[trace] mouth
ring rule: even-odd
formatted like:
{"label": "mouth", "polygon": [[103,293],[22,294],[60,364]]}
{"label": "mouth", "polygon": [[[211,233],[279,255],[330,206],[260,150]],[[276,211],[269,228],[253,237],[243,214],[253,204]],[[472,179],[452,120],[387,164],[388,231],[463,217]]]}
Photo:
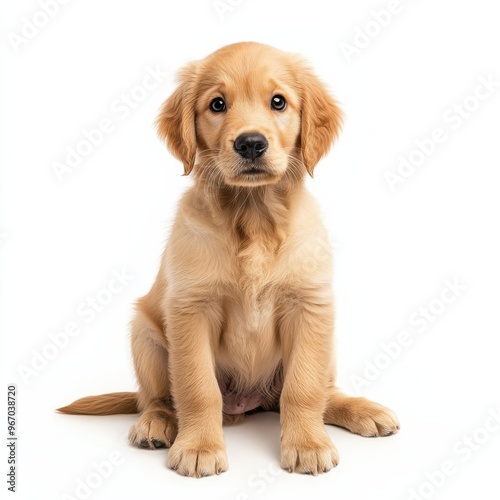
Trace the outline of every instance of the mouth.
{"label": "mouth", "polygon": [[278,179],[278,177],[275,173],[264,167],[256,165],[248,166],[238,171],[231,179],[228,179],[228,184],[240,186],[255,186],[275,183]]}
{"label": "mouth", "polygon": [[253,167],[245,169],[240,171],[239,175],[242,176],[251,176],[266,175],[270,175],[270,173],[265,169],[261,167],[259,167],[253,166]]}
{"label": "mouth", "polygon": [[240,163],[235,170],[235,177],[246,178],[257,178],[266,176],[271,177],[274,175],[273,171],[269,167],[267,162],[261,158],[257,158],[257,159],[250,161],[247,160]]}

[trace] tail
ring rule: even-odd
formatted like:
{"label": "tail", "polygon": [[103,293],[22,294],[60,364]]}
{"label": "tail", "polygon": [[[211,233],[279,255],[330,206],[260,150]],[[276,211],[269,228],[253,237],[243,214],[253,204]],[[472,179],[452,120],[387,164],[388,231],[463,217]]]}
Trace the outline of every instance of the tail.
{"label": "tail", "polygon": [[69,405],[57,409],[58,412],[69,414],[92,415],[132,414],[139,413],[137,397],[137,393],[133,392],[119,392],[95,396],[85,397],[77,400]]}

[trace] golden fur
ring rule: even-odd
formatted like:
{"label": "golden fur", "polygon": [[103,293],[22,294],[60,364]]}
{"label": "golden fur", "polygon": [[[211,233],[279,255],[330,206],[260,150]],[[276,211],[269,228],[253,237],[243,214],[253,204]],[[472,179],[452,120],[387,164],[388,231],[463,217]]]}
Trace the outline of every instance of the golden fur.
{"label": "golden fur", "polygon": [[[304,178],[328,151],[341,126],[341,112],[320,81],[299,57],[256,43],[241,43],[224,47],[202,60],[190,64],[181,71],[178,87],[162,108],[158,121],[158,131],[175,157],[183,163],[185,174],[193,173],[195,183],[182,198],[156,281],[148,294],[139,300],[132,328],[132,350],[140,392],[87,397],[59,410],[66,413],[95,414],[141,412],[130,432],[131,444],[152,448],[169,446],[168,466],[185,475],[201,477],[226,471],[227,463],[222,424],[241,420],[249,407],[281,412],[281,464],[286,470],[314,474],[328,471],[338,463],[338,455],[323,424],[339,425],[364,436],[388,435],[400,429],[396,416],[389,409],[365,399],[346,396],[336,388],[333,349],[333,311],[330,248],[315,202],[304,188]],[[269,144],[260,158],[245,159],[235,148],[235,140],[242,134],[262,134]],[[282,110],[272,109],[270,102],[276,95],[285,97],[286,107]],[[210,108],[213,99],[224,98],[226,109],[219,113]]]}

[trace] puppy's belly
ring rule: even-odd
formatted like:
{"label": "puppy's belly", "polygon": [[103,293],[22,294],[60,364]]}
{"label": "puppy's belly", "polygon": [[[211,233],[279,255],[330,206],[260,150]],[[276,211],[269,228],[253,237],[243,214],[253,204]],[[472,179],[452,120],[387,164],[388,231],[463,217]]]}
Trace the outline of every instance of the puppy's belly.
{"label": "puppy's belly", "polygon": [[278,404],[283,384],[282,379],[282,366],[279,362],[273,375],[270,379],[261,381],[256,385],[252,387],[245,387],[242,381],[225,374],[219,375],[218,381],[223,400],[223,412],[230,415],[237,415],[261,407],[268,409],[275,408]]}
{"label": "puppy's belly", "polygon": [[254,393],[249,393],[245,395],[232,392],[226,393],[222,393],[223,397],[223,411],[228,414],[233,415],[240,414],[254,409],[262,405],[262,395],[257,391]]}

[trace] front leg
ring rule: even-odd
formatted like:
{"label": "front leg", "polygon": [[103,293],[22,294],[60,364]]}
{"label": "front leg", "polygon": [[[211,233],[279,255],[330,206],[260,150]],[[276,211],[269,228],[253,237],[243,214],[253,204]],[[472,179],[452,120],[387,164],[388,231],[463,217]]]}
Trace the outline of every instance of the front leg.
{"label": "front leg", "polygon": [[323,415],[326,404],[326,389],[332,368],[333,309],[329,295],[318,290],[317,292],[298,293],[285,299],[280,316],[280,335],[283,352],[284,384],[280,401],[281,429],[281,466],[288,471],[316,474],[328,471],[338,463],[338,453],[326,431],[323,420]]}
{"label": "front leg", "polygon": [[228,467],[222,425],[222,398],[215,374],[213,349],[216,337],[220,329],[221,310],[219,304],[200,300],[198,304],[191,297],[187,304],[183,301],[173,301],[168,305],[167,320],[167,337],[169,345],[170,365],[170,373],[173,397],[178,419],[178,435],[169,452],[168,466],[183,475],[194,477],[208,476],[226,471]]}

